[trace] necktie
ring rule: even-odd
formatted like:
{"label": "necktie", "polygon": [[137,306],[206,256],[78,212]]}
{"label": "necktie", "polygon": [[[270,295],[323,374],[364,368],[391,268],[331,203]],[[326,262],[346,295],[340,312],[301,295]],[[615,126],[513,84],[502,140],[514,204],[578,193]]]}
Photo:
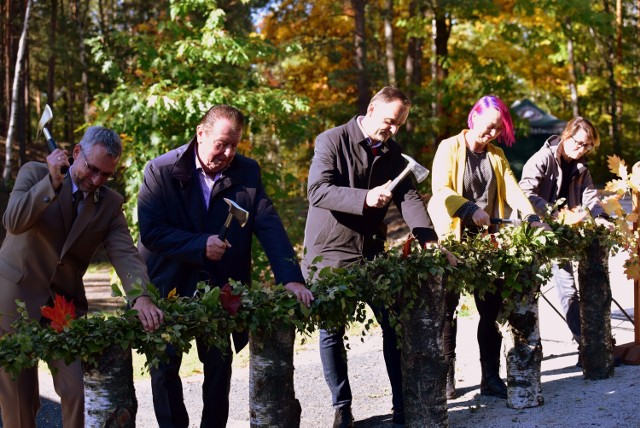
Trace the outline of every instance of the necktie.
{"label": "necktie", "polygon": [[80,205],[80,202],[84,199],[84,195],[82,191],[78,189],[73,195],[72,217],[72,218],[74,222],[77,217]]}

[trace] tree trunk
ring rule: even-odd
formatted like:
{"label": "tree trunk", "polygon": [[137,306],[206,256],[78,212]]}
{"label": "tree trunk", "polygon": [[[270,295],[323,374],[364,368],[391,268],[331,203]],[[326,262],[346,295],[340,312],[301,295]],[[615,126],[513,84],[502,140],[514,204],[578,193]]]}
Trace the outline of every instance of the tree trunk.
{"label": "tree trunk", "polygon": [[90,120],[89,114],[90,104],[90,98],[88,80],[86,53],[84,38],[84,30],[88,6],[83,9],[82,4],[79,0],[75,0],[75,17],[78,34],[78,48],[79,62],[81,70],[81,88],[83,107],[83,118],[87,124]]}
{"label": "tree trunk", "polygon": [[[617,114],[617,101],[618,89],[615,76],[615,63],[614,36],[604,35],[604,43],[606,51],[604,57],[608,73],[609,95],[609,112],[611,116],[610,135],[613,142],[613,153],[621,153],[621,146],[619,128],[619,118]],[[610,15],[609,0],[603,0],[605,14]]]}
{"label": "tree trunk", "polygon": [[95,367],[84,367],[85,373],[84,377],[85,389],[85,427],[101,427],[114,428],[135,427],[136,415],[138,406],[133,379],[133,372],[131,348],[123,349],[118,345],[112,345],[104,350]]}
{"label": "tree trunk", "polygon": [[24,61],[26,46],[26,42],[28,31],[28,24],[31,4],[31,0],[27,0],[24,22],[22,33],[20,39],[14,74],[11,100],[11,112],[7,135],[6,146],[5,164],[3,174],[3,184],[7,186],[11,177],[12,162],[11,162],[12,146],[19,116],[19,95],[20,82],[23,73],[22,66]]}
{"label": "tree trunk", "polygon": [[[509,324],[506,347],[507,377],[508,395],[507,406],[516,409],[520,409],[540,406],[544,404],[544,400],[541,390],[541,373],[542,347],[539,326],[537,293],[540,287],[535,287],[514,300],[515,308],[508,317]],[[535,274],[530,271],[520,273],[531,277]]]}
{"label": "tree trunk", "polygon": [[445,316],[444,291],[441,276],[430,276],[419,284],[418,297],[415,307],[407,308],[406,319],[402,319],[402,360],[403,388],[406,424],[411,427],[448,427],[447,404],[445,392],[447,371],[448,367],[444,359],[442,336]]}
{"label": "tree trunk", "polygon": [[370,86],[366,68],[366,45],[365,41],[366,31],[366,27],[365,10],[366,0],[351,0],[351,4],[354,11],[355,27],[354,43],[355,53],[354,61],[357,74],[358,96],[357,104],[358,110],[358,114],[364,115],[366,113],[370,98]]}
{"label": "tree trunk", "polygon": [[393,30],[393,17],[394,13],[393,6],[393,0],[386,0],[386,6],[384,16],[384,24],[385,46],[386,60],[388,80],[388,84],[395,87],[397,84],[396,75]]}
{"label": "tree trunk", "polygon": [[579,262],[578,275],[580,301],[581,327],[580,354],[584,377],[588,379],[605,379],[610,377],[614,374],[613,341],[611,333],[611,306],[612,296],[610,287],[608,265],[608,248],[600,245],[599,240],[595,239],[588,248],[584,259]]}
{"label": "tree trunk", "polygon": [[575,64],[573,41],[573,34],[571,20],[567,18],[565,25],[565,33],[567,40],[567,47],[569,71],[569,84],[573,117],[576,117],[580,116],[578,95],[577,88],[577,76]]}
{"label": "tree trunk", "polygon": [[286,428],[300,426],[301,405],[295,396],[294,382],[293,349],[295,338],[295,329],[291,326],[283,326],[274,332],[256,331],[250,333],[250,427],[279,427]]}
{"label": "tree trunk", "polygon": [[56,48],[55,50],[57,30],[57,12],[58,0],[51,0],[51,14],[49,26],[48,45],[49,43],[49,53],[47,75],[47,103],[53,108],[55,99],[54,95],[55,87],[55,56]]}

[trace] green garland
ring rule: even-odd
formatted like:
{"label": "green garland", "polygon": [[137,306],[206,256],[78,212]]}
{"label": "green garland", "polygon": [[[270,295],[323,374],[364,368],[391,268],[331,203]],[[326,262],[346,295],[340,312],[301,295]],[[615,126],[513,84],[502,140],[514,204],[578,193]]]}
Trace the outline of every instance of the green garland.
{"label": "green garland", "polygon": [[[176,296],[160,299],[154,287],[149,287],[152,298],[164,313],[165,323],[155,332],[147,333],[141,327],[134,310],[126,310],[114,315],[99,314],[73,320],[59,332],[29,319],[23,303],[19,303],[19,318],[13,325],[13,331],[0,338],[0,366],[15,375],[25,368],[35,366],[39,360],[63,359],[69,361],[79,358],[88,364],[94,364],[104,349],[116,344],[125,349],[130,347],[150,357],[148,364],[155,365],[164,354],[166,345],[170,344],[180,351],[189,351],[193,336],[205,337],[209,346],[227,347],[230,333],[245,330],[268,329],[283,323],[295,326],[300,333],[309,334],[318,328],[331,329],[366,320],[365,301],[386,307],[391,312],[393,324],[416,303],[416,284],[430,276],[449,275],[456,279],[448,282],[448,286],[464,292],[493,292],[493,280],[502,276],[505,280],[503,295],[505,301],[515,303],[518,295],[532,288],[537,290],[551,276],[547,266],[550,261],[570,254],[572,259],[578,259],[593,239],[599,239],[603,245],[617,246],[617,234],[589,222],[566,227],[555,223],[551,232],[526,226],[505,227],[496,235],[480,235],[461,242],[451,240],[444,243],[461,261],[456,267],[449,266],[438,248],[409,252],[394,247],[373,261],[337,269],[312,269],[311,289],[316,299],[309,309],[296,301],[281,285],[272,287],[256,283],[245,285],[232,282],[230,292],[200,284],[197,298]],[[222,302],[239,300],[239,311],[229,311]],[[397,302],[400,297],[404,307],[399,309]],[[113,294],[121,295],[117,287]],[[373,321],[368,320],[366,330]]]}

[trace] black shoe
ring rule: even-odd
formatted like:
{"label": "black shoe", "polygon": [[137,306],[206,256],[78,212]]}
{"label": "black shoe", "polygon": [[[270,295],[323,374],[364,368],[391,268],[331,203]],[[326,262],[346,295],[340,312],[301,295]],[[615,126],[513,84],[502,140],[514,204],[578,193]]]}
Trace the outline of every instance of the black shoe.
{"label": "black shoe", "polygon": [[354,424],[354,420],[351,411],[351,407],[340,408],[336,409],[334,419],[333,428],[353,428]]}
{"label": "black shoe", "polygon": [[505,384],[501,378],[497,375],[489,375],[481,380],[481,395],[488,396],[494,396],[503,399],[507,399],[507,388]]}
{"label": "black shoe", "polygon": [[393,414],[392,418],[393,428],[401,428],[405,426],[405,415],[404,410],[393,410]]}

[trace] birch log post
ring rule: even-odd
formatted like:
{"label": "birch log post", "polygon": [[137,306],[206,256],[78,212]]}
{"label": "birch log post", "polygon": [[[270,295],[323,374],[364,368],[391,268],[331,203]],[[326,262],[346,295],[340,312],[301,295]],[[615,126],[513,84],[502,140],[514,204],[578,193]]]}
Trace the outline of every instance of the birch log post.
{"label": "birch log post", "polygon": [[448,366],[444,360],[442,335],[445,315],[444,292],[441,275],[428,275],[426,279],[420,280],[417,289],[418,297],[413,307],[407,307],[405,316],[401,319],[402,333],[402,361],[403,387],[406,427],[448,427],[447,402],[445,392],[447,370]]}
{"label": "birch log post", "polygon": [[614,373],[613,339],[611,333],[611,307],[612,297],[609,279],[608,260],[608,248],[599,244],[599,239],[594,239],[587,249],[584,258],[579,262],[578,277],[580,298],[581,330],[580,354],[584,377],[588,379],[605,379],[611,377]]}
{"label": "birch log post", "polygon": [[[542,345],[539,327],[538,306],[538,287],[532,287],[516,299],[515,307],[508,317],[508,333],[506,342],[507,382],[507,389],[508,393],[507,406],[516,409],[520,409],[540,406],[544,404],[544,400],[541,389],[541,375]],[[533,272],[524,272],[520,275],[531,275]]]}
{"label": "birch log post", "polygon": [[89,427],[124,428],[135,427],[136,416],[138,405],[135,393],[133,378],[133,372],[131,348],[123,349],[118,345],[111,345],[106,349],[98,360],[96,365],[92,367],[85,365],[84,369],[85,397],[85,426]]}
{"label": "birch log post", "polygon": [[286,428],[299,427],[300,423],[301,407],[299,401],[295,398],[294,379],[293,350],[295,338],[295,331],[293,326],[282,325],[274,331],[267,332],[259,329],[250,333],[250,427],[279,427]]}

